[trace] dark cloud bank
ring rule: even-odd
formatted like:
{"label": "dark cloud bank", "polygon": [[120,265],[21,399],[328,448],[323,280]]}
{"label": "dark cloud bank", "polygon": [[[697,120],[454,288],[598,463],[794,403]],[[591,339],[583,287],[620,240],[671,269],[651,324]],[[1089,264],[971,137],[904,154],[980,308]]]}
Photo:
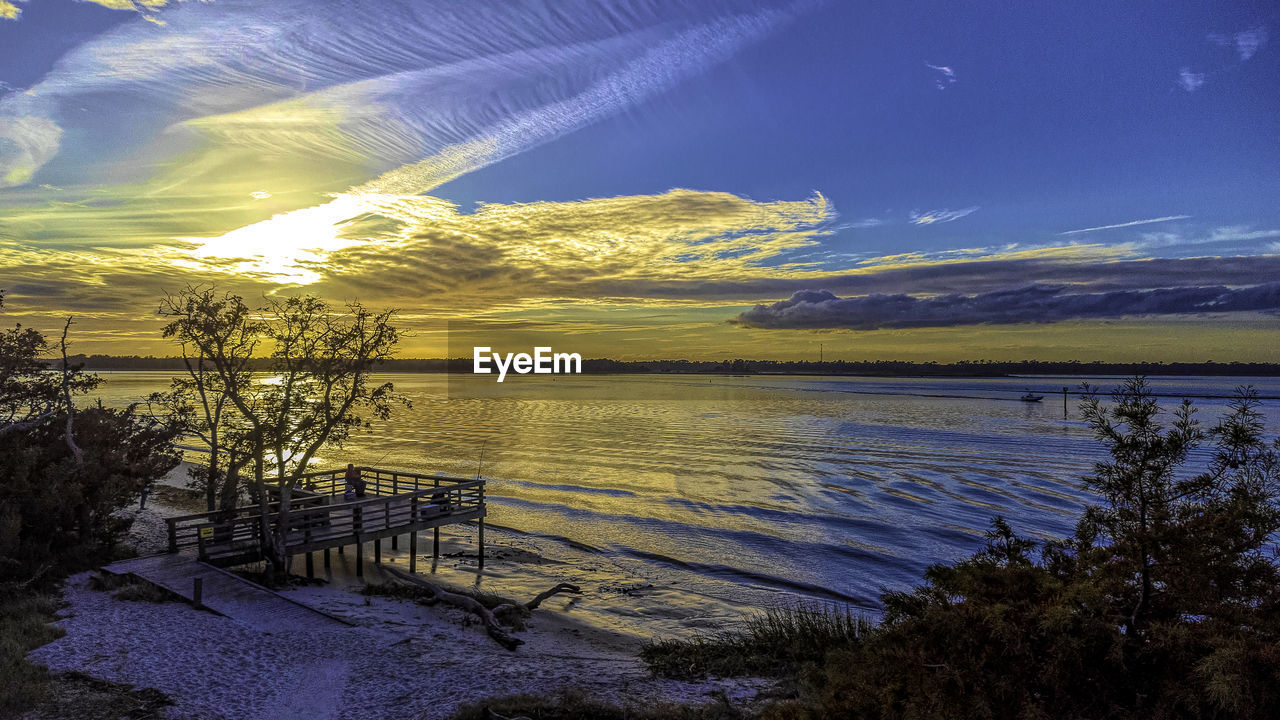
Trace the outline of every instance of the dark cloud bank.
{"label": "dark cloud bank", "polygon": [[953,294],[930,297],[917,297],[905,294],[873,294],[859,297],[841,298],[826,290],[805,290],[796,292],[788,299],[768,305],[759,305],[729,321],[747,327],[776,329],[813,328],[840,328],[862,330],[994,324],[1039,323],[1076,319],[1107,318],[1136,315],[1191,314],[1245,311],[1275,311],[1280,309],[1280,281],[1248,287],[1195,286],[1083,293],[1070,293],[1068,287],[1038,284],[971,295]]}

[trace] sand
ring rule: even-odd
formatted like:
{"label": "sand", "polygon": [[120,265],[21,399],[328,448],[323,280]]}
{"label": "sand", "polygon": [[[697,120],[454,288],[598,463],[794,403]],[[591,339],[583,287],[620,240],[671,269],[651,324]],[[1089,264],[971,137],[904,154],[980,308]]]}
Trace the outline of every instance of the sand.
{"label": "sand", "polygon": [[[460,703],[517,692],[549,692],[572,686],[618,702],[642,704],[653,699],[700,702],[721,691],[734,703],[750,702],[766,681],[734,679],[683,682],[651,678],[637,655],[638,638],[581,624],[551,606],[536,611],[526,630],[516,634],[526,643],[512,653],[495,644],[470,615],[449,607],[423,607],[411,602],[359,595],[356,581],[337,578],[332,585],[307,586],[288,591],[290,597],[352,622],[354,627],[329,627],[312,630],[263,633],[243,622],[194,609],[186,604],[126,602],[89,587],[90,572],[70,577],[63,592],[67,605],[59,622],[67,635],[30,653],[31,659],[56,671],[81,671],[99,678],[162,691],[174,699],[169,718],[447,718]],[[164,517],[184,512],[149,500],[147,511],[126,510],[136,516],[134,537],[143,552],[164,547]]]}

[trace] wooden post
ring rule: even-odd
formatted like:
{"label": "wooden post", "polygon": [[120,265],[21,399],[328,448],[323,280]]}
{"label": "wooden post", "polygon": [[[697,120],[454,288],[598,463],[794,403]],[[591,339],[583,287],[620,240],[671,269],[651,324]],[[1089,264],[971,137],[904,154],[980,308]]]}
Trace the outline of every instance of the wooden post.
{"label": "wooden post", "polygon": [[202,597],[203,585],[203,577],[195,577],[193,583],[193,606],[197,609],[203,609]]}
{"label": "wooden post", "polygon": [[410,533],[409,544],[410,559],[409,560],[409,572],[412,573],[416,572],[417,539],[417,534],[416,530]]}
{"label": "wooden post", "polygon": [[440,542],[440,529],[439,526],[433,528],[433,557],[438,559],[440,554],[439,550]]}
{"label": "wooden post", "polygon": [[479,519],[478,540],[478,567],[482,569],[485,563],[484,525],[484,518]]}
{"label": "wooden post", "polygon": [[378,538],[373,541],[374,547],[374,560],[375,564],[381,564],[381,538]]}
{"label": "wooden post", "polygon": [[398,550],[398,535],[391,536],[391,550]]}
{"label": "wooden post", "polygon": [[327,546],[323,551],[323,566],[325,570],[329,570],[331,566],[331,561],[330,550]]}
{"label": "wooden post", "polygon": [[339,545],[337,549],[339,555],[344,555],[344,547],[346,546],[340,545]]}
{"label": "wooden post", "polygon": [[1068,395],[1069,387],[1063,387],[1063,416],[1065,420],[1068,416]]}
{"label": "wooden post", "polygon": [[177,543],[176,532],[176,523],[172,520],[166,520],[168,539],[168,551],[171,553],[177,553],[179,550]]}
{"label": "wooden post", "polygon": [[363,543],[358,541],[356,544],[356,573],[357,577],[363,577]]}
{"label": "wooden post", "polygon": [[305,563],[306,567],[306,575],[309,579],[314,577],[314,565],[313,552],[308,551],[306,554],[306,559]]}

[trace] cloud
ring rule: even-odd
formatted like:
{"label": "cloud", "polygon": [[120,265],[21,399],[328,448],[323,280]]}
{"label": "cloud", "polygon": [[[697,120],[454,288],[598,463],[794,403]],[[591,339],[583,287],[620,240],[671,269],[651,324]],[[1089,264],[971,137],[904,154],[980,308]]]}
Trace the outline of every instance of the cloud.
{"label": "cloud", "polygon": [[1093,293],[1070,292],[1068,287],[1035,284],[974,295],[953,295],[918,297],[905,294],[879,294],[841,299],[827,290],[796,291],[789,299],[768,305],[759,305],[729,321],[745,327],[775,329],[823,329],[840,328],[860,330],[895,328],[948,327],[964,325],[1038,323],[1143,315],[1171,315],[1280,310],[1280,282],[1233,289],[1221,286],[1192,286]]}
{"label": "cloud", "polygon": [[[67,175],[83,175],[129,151],[148,151],[137,165],[168,166],[176,149],[208,164],[235,151],[311,163],[327,159],[332,192],[350,184],[352,165],[377,174],[426,162],[434,171],[422,174],[436,184],[546,142],[629,107],[719,62],[790,21],[803,7],[742,0],[711,0],[697,5],[631,0],[607,5],[576,0],[553,4],[537,0],[468,4],[468,13],[439,12],[436,5],[408,0],[276,1],[221,0],[215,3],[181,3],[165,9],[163,30],[142,22],[125,22],[66,54],[47,76],[21,96],[0,99],[0,126],[12,118],[35,117],[77,132],[77,148],[52,166]],[[116,124],[100,120],[128,113],[132,132],[120,138]],[[61,148],[47,143],[39,154],[47,164]],[[150,9],[157,3],[109,3],[124,9]],[[0,182],[10,169],[0,160]]]}
{"label": "cloud", "polygon": [[1203,253],[1206,246],[1214,246],[1213,251],[1219,253],[1240,254],[1266,252],[1267,247],[1257,242],[1280,237],[1280,229],[1265,229],[1259,230],[1247,225],[1234,226],[1222,226],[1194,233],[1178,232],[1144,232],[1136,246],[1140,250],[1144,251],[1186,248],[1198,253]]}
{"label": "cloud", "polygon": [[0,119],[0,187],[23,185],[31,180],[35,172],[53,156],[59,144],[62,133],[61,128],[49,120],[35,116],[18,116]]}
{"label": "cloud", "polygon": [[511,205],[483,204],[472,213],[460,214],[452,203],[429,197],[369,196],[364,214],[350,226],[346,236],[373,239],[353,244],[305,268],[322,276],[321,285],[367,296],[396,287],[413,287],[418,297],[447,296],[478,308],[541,299],[571,300],[605,297],[677,276],[687,283],[738,281],[799,272],[797,268],[776,262],[784,252],[815,245],[836,213],[820,194],[807,200],[760,203],[728,194],[676,189],[660,195],[629,196],[564,203],[543,202]]}
{"label": "cloud", "polygon": [[981,208],[974,206],[957,210],[940,209],[927,211],[912,211],[909,215],[910,224],[923,225],[952,222],[971,214]]}
{"label": "cloud", "polygon": [[[156,10],[168,4],[168,0],[77,0],[81,2],[93,3],[109,9],[133,11],[141,13],[153,22],[158,22],[151,14]],[[0,19],[18,19],[22,10],[9,0],[0,0]]]}
{"label": "cloud", "polygon": [[168,4],[168,0],[81,0],[79,1],[92,3],[105,7],[109,9],[141,12],[145,13],[164,6]]}
{"label": "cloud", "polygon": [[1237,33],[1234,38],[1237,51],[1241,60],[1246,61],[1253,57],[1268,40],[1268,34],[1266,26],[1258,26],[1249,30]]}
{"label": "cloud", "polygon": [[1251,59],[1267,42],[1269,38],[1268,28],[1263,25],[1258,25],[1251,28],[1232,34],[1212,34],[1208,37],[1210,41],[1225,47],[1232,47],[1236,50],[1241,62]]}
{"label": "cloud", "polygon": [[944,90],[955,83],[957,79],[954,70],[947,66],[940,66],[931,64],[926,61],[925,66],[935,71],[934,76],[935,87],[939,90]]}
{"label": "cloud", "polygon": [[1184,67],[1180,69],[1178,83],[1186,92],[1194,92],[1205,84],[1206,78],[1205,73],[1195,73],[1188,67]]}
{"label": "cloud", "polygon": [[1188,219],[1193,216],[1187,215],[1175,215],[1149,219],[1130,221],[1121,223],[1099,226],[1067,231],[1058,233],[1060,235],[1072,235],[1097,231],[1121,228],[1179,220]]}

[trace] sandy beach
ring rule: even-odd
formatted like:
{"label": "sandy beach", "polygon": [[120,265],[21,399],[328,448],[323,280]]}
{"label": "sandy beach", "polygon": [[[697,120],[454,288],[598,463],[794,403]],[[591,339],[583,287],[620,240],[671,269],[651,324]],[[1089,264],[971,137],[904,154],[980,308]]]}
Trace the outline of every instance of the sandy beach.
{"label": "sandy beach", "polygon": [[[289,597],[352,623],[352,627],[331,626],[303,631],[260,632],[244,621],[197,610],[184,603],[128,602],[90,587],[90,572],[71,577],[63,588],[66,604],[59,621],[67,635],[29,655],[55,672],[74,671],[167,693],[176,703],[167,711],[170,718],[447,718],[460,703],[490,696],[574,687],[620,702],[637,704],[655,700],[705,702],[722,693],[733,703],[751,702],[765,681],[715,680],[694,683],[653,679],[636,654],[641,638],[583,624],[561,612],[568,601],[543,605],[518,635],[526,644],[511,653],[490,640],[473,617],[457,609],[358,594],[360,581],[338,573],[328,584],[302,586],[285,592]],[[145,511],[127,510],[136,516],[132,537],[143,554],[164,548],[164,517],[189,512],[157,501],[155,492]],[[180,485],[185,476],[181,467],[167,478],[168,485]]]}

